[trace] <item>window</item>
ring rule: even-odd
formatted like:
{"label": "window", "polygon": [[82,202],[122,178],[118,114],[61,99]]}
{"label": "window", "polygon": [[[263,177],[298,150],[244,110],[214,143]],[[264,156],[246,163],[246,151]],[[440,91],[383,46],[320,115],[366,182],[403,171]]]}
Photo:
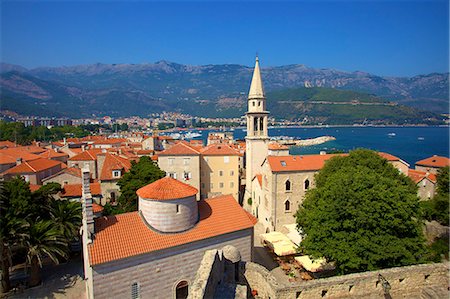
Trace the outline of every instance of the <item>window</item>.
{"label": "window", "polygon": [[223,171],[221,169],[219,172],[219,176],[223,176]]}
{"label": "window", "polygon": [[286,162],[284,161],[280,161],[281,165],[284,167],[286,167]]}
{"label": "window", "polygon": [[252,102],[253,106],[255,106],[255,101]]}
{"label": "window", "polygon": [[224,156],[224,163],[227,163],[225,164],[229,163],[229,156]]}
{"label": "window", "polygon": [[168,160],[168,164],[171,165],[175,164],[174,163],[174,160],[176,159],[173,158],[169,158]]}
{"label": "window", "polygon": [[113,173],[113,177],[117,178],[120,177],[121,173],[121,171],[119,170],[114,170]]}
{"label": "window", "polygon": [[230,182],[230,188],[233,188],[234,186],[234,182]]}
{"label": "window", "polygon": [[254,127],[254,130],[255,132],[258,131],[258,119],[256,116],[254,119],[254,125],[253,123]]}
{"label": "window", "polygon": [[310,182],[309,179],[306,179],[304,183],[304,190],[308,190],[310,186]]}
{"label": "window", "polygon": [[178,204],[176,204],[176,213],[179,214],[180,212],[180,205]]}
{"label": "window", "polygon": [[285,190],[287,191],[291,191],[291,184],[290,180],[287,180],[285,183]]}
{"label": "window", "polygon": [[110,195],[110,201],[111,203],[115,203],[116,199],[116,195],[115,192],[111,192]]}
{"label": "window", "polygon": [[258,106],[261,106],[261,101],[258,101]]}
{"label": "window", "polygon": [[186,172],[186,170],[183,174],[184,181],[185,180],[190,180],[192,177],[191,172]]}
{"label": "window", "polygon": [[131,285],[131,299],[139,299],[140,297],[140,287],[139,283],[136,282]]}
{"label": "window", "polygon": [[230,172],[230,176],[234,176],[234,171],[232,169]]}
{"label": "window", "polygon": [[201,183],[201,188],[204,189],[205,188],[205,184],[203,183]]}
{"label": "window", "polygon": [[186,299],[188,296],[188,282],[186,281],[182,281],[178,283],[176,287],[176,299]]}
{"label": "window", "polygon": [[224,187],[224,183],[222,182],[220,182],[219,185],[220,188],[223,188]]}
{"label": "window", "polygon": [[183,165],[189,165],[190,161],[190,158],[184,158],[183,161]]}
{"label": "window", "polygon": [[285,205],[284,203],[285,207],[285,211],[290,211],[290,207],[291,205],[289,200],[286,200]]}
{"label": "window", "polygon": [[176,173],[169,173],[169,177],[176,179],[177,177]]}

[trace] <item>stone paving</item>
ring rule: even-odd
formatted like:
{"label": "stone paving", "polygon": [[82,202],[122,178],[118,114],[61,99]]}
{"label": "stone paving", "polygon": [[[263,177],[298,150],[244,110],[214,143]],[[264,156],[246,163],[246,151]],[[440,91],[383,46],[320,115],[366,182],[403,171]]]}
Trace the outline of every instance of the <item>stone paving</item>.
{"label": "stone paving", "polygon": [[12,291],[7,294],[5,298],[23,299],[28,298],[71,299],[75,299],[86,298],[85,283],[83,279],[83,271],[82,260],[80,256],[77,256],[67,263],[56,265],[52,265],[44,266],[41,273],[42,273],[43,283],[39,286],[32,288],[14,292]]}

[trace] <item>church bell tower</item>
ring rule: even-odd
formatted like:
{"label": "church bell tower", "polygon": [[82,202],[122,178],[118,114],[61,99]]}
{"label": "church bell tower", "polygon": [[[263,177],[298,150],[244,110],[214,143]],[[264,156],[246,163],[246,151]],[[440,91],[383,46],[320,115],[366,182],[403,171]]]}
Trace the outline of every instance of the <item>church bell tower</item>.
{"label": "church bell tower", "polygon": [[269,111],[266,110],[266,100],[260,70],[258,57],[256,57],[255,66],[249,92],[248,97],[248,110],[246,114],[247,124],[246,149],[246,190],[244,198],[244,206],[247,206],[248,198],[253,197],[251,184],[252,180],[256,174],[261,173],[261,165],[267,156],[268,152],[268,144],[269,140],[268,133],[268,119]]}

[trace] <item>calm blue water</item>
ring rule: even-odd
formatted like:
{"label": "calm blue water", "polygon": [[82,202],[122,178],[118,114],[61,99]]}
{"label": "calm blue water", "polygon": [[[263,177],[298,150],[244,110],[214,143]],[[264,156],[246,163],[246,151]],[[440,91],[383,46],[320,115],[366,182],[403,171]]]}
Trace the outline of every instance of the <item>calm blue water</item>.
{"label": "calm blue water", "polygon": [[[387,152],[401,158],[413,167],[415,162],[433,155],[449,156],[449,127],[329,127],[327,128],[277,128],[269,129],[269,136],[289,136],[302,139],[311,138],[327,135],[336,137],[336,141],[331,141],[320,145],[307,147],[291,147],[290,154],[317,154],[321,151],[341,150],[346,151],[358,148],[367,148],[379,151]],[[234,139],[243,139],[247,133],[237,128],[234,132]],[[202,139],[206,140],[209,131],[205,130],[202,135]],[[388,133],[395,133],[395,136],[389,136]]]}

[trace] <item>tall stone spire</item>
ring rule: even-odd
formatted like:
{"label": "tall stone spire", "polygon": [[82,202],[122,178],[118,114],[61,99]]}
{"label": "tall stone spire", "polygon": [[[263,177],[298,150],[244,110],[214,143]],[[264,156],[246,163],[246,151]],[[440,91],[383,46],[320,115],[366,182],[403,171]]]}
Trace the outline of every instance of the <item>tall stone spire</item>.
{"label": "tall stone spire", "polygon": [[256,61],[250,88],[248,98],[251,99],[265,98],[264,88],[263,85],[261,77],[259,63],[259,59],[257,55],[256,57]]}

